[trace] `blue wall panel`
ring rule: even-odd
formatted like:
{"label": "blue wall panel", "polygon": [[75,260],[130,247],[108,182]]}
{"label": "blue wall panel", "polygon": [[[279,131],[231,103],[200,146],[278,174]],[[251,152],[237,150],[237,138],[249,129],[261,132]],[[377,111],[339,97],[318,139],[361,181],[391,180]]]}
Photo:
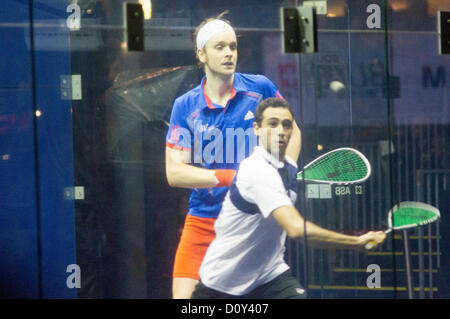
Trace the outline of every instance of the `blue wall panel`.
{"label": "blue wall panel", "polygon": [[[0,13],[1,32],[0,47],[2,54],[0,64],[0,157],[0,297],[15,298],[73,298],[77,296],[76,289],[67,287],[66,280],[69,275],[66,271],[68,265],[76,264],[75,251],[74,200],[65,200],[64,188],[73,186],[73,169],[71,101],[61,100],[60,76],[70,74],[70,58],[69,31],[61,21],[66,15],[66,1],[33,1],[34,40],[39,43],[39,50],[31,53],[33,43],[30,38],[30,13],[29,0],[9,0],[2,2]],[[46,51],[40,27],[43,23],[50,23],[49,33],[58,32],[59,51]],[[42,113],[35,121],[36,109]]]}
{"label": "blue wall panel", "polygon": [[35,161],[31,101],[31,91],[26,89],[0,89],[2,119],[9,119],[0,123],[0,244],[0,296],[7,297],[33,298],[38,296],[38,263],[36,193],[35,186]]}
{"label": "blue wall panel", "polygon": [[44,298],[72,298],[77,296],[76,288],[68,288],[65,281],[69,275],[66,271],[68,265],[76,264],[75,241],[75,220],[73,200],[67,200],[64,195],[65,188],[73,186],[73,154],[72,133],[71,100],[62,100],[60,82],[61,76],[70,74],[70,37],[69,30],[63,22],[67,3],[63,1],[50,0],[52,1],[39,1],[38,5],[34,5],[34,25],[49,23],[53,25],[48,36],[42,36],[42,31],[35,27],[35,42],[41,41],[45,38],[51,40],[52,35],[58,35],[55,41],[59,41],[59,50],[48,49],[41,43],[35,49],[36,90],[36,105],[42,114],[37,123],[39,167],[39,180],[42,265],[42,292]]}
{"label": "blue wall panel", "polygon": [[25,39],[28,32],[29,7],[24,3],[8,0],[8,4],[2,3],[2,9],[0,13],[1,30],[0,49],[2,56],[0,60],[0,82],[0,297],[9,298],[35,298],[39,296],[39,269],[36,194],[35,154],[32,94],[31,60],[30,53],[25,44]]}

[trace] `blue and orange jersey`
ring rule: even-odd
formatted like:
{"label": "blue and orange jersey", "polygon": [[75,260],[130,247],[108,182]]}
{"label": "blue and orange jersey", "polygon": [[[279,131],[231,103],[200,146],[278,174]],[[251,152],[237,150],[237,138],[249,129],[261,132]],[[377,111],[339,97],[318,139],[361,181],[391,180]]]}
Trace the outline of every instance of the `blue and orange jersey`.
{"label": "blue and orange jersey", "polygon": [[[235,73],[232,94],[225,107],[212,103],[204,91],[204,86],[206,82],[205,76],[199,85],[176,99],[173,106],[169,128],[166,138],[166,146],[174,149],[191,151],[191,164],[198,167],[209,169],[232,169],[237,170],[241,161],[249,156],[257,144],[257,139],[253,131],[254,113],[257,106],[262,100],[271,97],[283,98],[275,85],[266,77],[262,75],[254,75]],[[214,218],[219,214],[228,187],[219,187],[210,189],[194,189],[190,197],[188,214],[199,217]]]}

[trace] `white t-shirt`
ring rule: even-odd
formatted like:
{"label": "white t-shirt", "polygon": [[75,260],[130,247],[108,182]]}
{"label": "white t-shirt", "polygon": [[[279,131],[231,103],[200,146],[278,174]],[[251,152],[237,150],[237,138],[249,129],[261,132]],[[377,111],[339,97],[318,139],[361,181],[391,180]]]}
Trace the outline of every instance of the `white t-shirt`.
{"label": "white t-shirt", "polygon": [[[242,162],[235,179],[226,196],[220,213],[215,223],[216,237],[208,248],[200,269],[200,277],[203,284],[208,287],[232,295],[244,295],[259,286],[268,282],[290,268],[284,260],[286,233],[280,225],[271,215],[274,210],[282,206],[293,206],[297,197],[296,190],[296,178],[297,166],[294,161],[286,157],[285,163],[279,161],[261,147],[256,147],[252,155]],[[287,172],[282,179],[278,169],[285,167]]]}

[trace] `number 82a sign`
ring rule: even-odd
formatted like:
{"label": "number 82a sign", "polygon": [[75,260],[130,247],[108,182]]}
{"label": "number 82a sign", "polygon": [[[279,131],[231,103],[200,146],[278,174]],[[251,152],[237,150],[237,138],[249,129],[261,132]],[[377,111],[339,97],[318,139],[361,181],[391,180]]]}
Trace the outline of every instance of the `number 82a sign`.
{"label": "number 82a sign", "polygon": [[354,185],[353,192],[351,186],[336,186],[334,189],[335,195],[338,196],[353,195],[351,194],[362,195],[363,193],[363,186],[361,185]]}

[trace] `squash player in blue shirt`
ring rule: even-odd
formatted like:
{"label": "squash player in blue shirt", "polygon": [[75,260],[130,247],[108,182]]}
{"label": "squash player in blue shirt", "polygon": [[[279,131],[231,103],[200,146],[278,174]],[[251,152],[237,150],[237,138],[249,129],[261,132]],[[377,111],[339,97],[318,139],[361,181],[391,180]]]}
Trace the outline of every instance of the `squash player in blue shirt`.
{"label": "squash player in blue shirt", "polygon": [[[275,86],[266,76],[236,73],[237,53],[237,40],[235,32],[228,22],[220,16],[208,19],[201,23],[194,34],[194,40],[197,58],[205,73],[200,85],[179,97],[174,101],[169,128],[166,139],[166,175],[170,186],[193,189],[189,201],[189,209],[175,257],[172,288],[173,298],[189,298],[199,280],[199,269],[207,248],[215,236],[214,223],[219,213],[226,193],[242,160],[251,154],[256,143],[256,137],[253,130],[254,112],[257,105],[264,99],[270,97],[283,97]],[[293,128],[292,141],[287,148],[287,153],[296,158],[300,151],[300,130],[294,121]]]}

